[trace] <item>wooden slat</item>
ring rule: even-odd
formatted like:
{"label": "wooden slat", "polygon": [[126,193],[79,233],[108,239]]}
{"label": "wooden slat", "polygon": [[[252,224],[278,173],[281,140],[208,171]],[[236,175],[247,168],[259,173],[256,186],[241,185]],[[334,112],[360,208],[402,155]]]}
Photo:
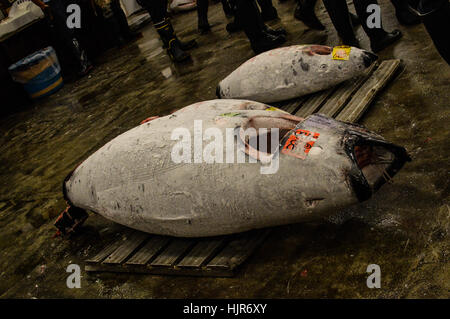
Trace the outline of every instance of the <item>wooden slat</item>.
{"label": "wooden slat", "polygon": [[265,229],[263,230],[255,231],[242,234],[236,239],[231,241],[222,251],[207,264],[207,268],[215,269],[216,268],[228,269],[232,270],[243,262],[255,249],[266,237],[269,233],[271,229]]}
{"label": "wooden slat", "polygon": [[326,115],[330,117],[335,117],[342,109],[350,98],[353,93],[366,81],[373,72],[378,65],[375,61],[370,67],[365,70],[364,74],[360,76],[355,79],[348,80],[341,85],[327,100],[317,113],[320,113]]}
{"label": "wooden slat", "polygon": [[93,257],[87,260],[86,261],[86,262],[91,263],[100,263],[119,247],[122,242],[118,240],[114,242],[106,247],[96,255]]}
{"label": "wooden slat", "polygon": [[167,275],[190,276],[213,277],[230,277],[234,276],[234,272],[230,269],[222,268],[209,269],[204,267],[199,267],[195,268],[189,267],[181,268],[183,267],[150,267],[142,265],[135,265],[111,264],[97,264],[85,264],[85,272],[104,272],[137,273],[159,275]]}
{"label": "wooden slat", "polygon": [[179,260],[183,257],[185,252],[191,247],[195,244],[196,240],[182,239],[174,239],[158,256],[154,261],[149,264],[152,266],[172,266]]}
{"label": "wooden slat", "polygon": [[335,89],[336,88],[329,88],[331,89],[324,90],[313,95],[310,95],[308,99],[300,108],[294,115],[301,117],[306,117],[316,112],[320,107],[326,99]]}
{"label": "wooden slat", "polygon": [[129,238],[122,243],[112,254],[103,261],[103,263],[108,264],[119,264],[125,260],[136,248],[146,240],[149,236],[148,234],[137,231],[131,234]]}
{"label": "wooden slat", "polygon": [[379,67],[365,83],[361,87],[356,93],[350,101],[338,115],[336,119],[349,122],[357,122],[368,107],[376,95],[386,84],[396,71],[400,64],[400,60],[397,59],[393,60],[387,60],[382,62]]}
{"label": "wooden slat", "polygon": [[144,265],[156,257],[156,256],[169,241],[171,239],[168,237],[158,236],[154,236],[126,262],[127,265]]}
{"label": "wooden slat", "polygon": [[183,267],[200,267],[205,263],[222,247],[225,242],[225,239],[216,239],[212,240],[208,239],[199,241],[193,248],[176,266]]}

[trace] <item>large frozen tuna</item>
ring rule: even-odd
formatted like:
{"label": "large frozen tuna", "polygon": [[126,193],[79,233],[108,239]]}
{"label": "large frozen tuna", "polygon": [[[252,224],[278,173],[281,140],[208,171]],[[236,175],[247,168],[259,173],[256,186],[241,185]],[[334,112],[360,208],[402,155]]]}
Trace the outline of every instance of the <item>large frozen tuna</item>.
{"label": "large frozen tuna", "polygon": [[[394,176],[408,158],[405,149],[387,142],[381,137],[360,126],[345,123],[317,114],[303,119],[261,103],[242,100],[212,100],[191,105],[165,117],[158,118],[129,130],[110,141],[84,161],[65,179],[63,187],[65,198],[72,206],[93,211],[115,222],[146,232],[165,235],[192,237],[220,235],[319,218],[334,213],[340,208],[366,200],[384,183]],[[263,141],[273,141],[265,149]],[[221,141],[227,147],[217,148]],[[180,139],[187,134],[193,139]],[[238,163],[239,158],[244,159],[246,163]],[[213,154],[215,162],[210,160]]]}
{"label": "large frozen tuna", "polygon": [[219,98],[246,99],[267,103],[286,100],[332,87],[343,81],[359,75],[376,60],[377,56],[372,53],[353,47],[335,47],[334,52],[332,47],[316,45],[297,45],[288,47],[284,47],[265,52],[254,57],[244,63],[219,83],[216,93]]}

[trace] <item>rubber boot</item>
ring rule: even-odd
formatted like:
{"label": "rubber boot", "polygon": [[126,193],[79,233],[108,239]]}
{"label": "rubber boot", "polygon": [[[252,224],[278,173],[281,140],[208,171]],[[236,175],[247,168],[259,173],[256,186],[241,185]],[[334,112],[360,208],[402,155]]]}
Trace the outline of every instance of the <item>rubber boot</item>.
{"label": "rubber boot", "polygon": [[175,62],[181,62],[189,59],[190,55],[183,50],[180,42],[175,35],[173,28],[170,22],[167,19],[155,24],[154,25],[163,42],[164,46],[167,50],[169,57]]}
{"label": "rubber boot", "polygon": [[242,24],[244,30],[250,42],[252,48],[255,53],[258,54],[265,51],[273,49],[283,44],[286,40],[285,35],[272,35],[264,31],[266,30],[265,26],[255,1],[237,1],[237,9],[236,16]]}
{"label": "rubber boot", "polygon": [[209,0],[197,0],[197,4],[198,22],[198,29],[200,34],[204,34],[208,33],[211,29],[210,25],[209,24],[207,15],[208,13]]}
{"label": "rubber boot", "polygon": [[86,52],[80,44],[77,38],[72,38],[71,44],[72,50],[77,59],[79,63],[80,68],[78,74],[81,76],[87,75],[93,68],[92,64],[88,58]]}
{"label": "rubber boot", "polygon": [[360,47],[359,42],[356,38],[353,28],[346,0],[323,0],[324,5],[340,38],[342,39],[343,44],[356,47]]}
{"label": "rubber boot", "polygon": [[412,12],[409,9],[406,0],[391,0],[391,1],[395,8],[397,20],[398,20],[400,24],[408,26],[409,25],[413,25],[420,24],[421,22],[420,18]]}
{"label": "rubber boot", "polygon": [[382,50],[395,42],[401,38],[402,34],[400,30],[395,30],[391,32],[386,32],[380,24],[380,28],[369,28],[367,24],[367,20],[372,13],[367,11],[367,7],[370,5],[378,5],[377,0],[354,0],[354,4],[357,14],[361,21],[363,29],[370,39],[372,51],[376,53]]}
{"label": "rubber boot", "polygon": [[261,9],[261,16],[264,22],[271,21],[279,18],[278,15],[276,8],[272,5],[272,0],[257,0],[258,4]]}
{"label": "rubber boot", "polygon": [[319,30],[325,30],[324,25],[320,22],[315,13],[315,7],[317,0],[297,0],[297,4],[294,13],[294,17],[298,20],[302,21],[305,25],[312,29]]}
{"label": "rubber boot", "polygon": [[263,28],[264,32],[265,32],[271,35],[276,36],[286,36],[287,34],[286,30],[282,28],[280,28],[274,29],[264,24]]}

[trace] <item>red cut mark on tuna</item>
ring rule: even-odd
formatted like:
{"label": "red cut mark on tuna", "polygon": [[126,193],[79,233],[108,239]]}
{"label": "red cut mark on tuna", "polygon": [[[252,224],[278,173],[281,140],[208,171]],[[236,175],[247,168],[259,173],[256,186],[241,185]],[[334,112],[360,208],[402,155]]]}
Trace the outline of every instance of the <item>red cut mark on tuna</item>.
{"label": "red cut mark on tuna", "polygon": [[320,134],[315,132],[310,131],[301,129],[297,129],[290,135],[285,143],[281,152],[284,154],[302,159],[306,159],[306,157],[318,138]]}
{"label": "red cut mark on tuna", "polygon": [[159,116],[153,116],[148,118],[147,118],[140,123],[141,124],[143,124],[151,121],[155,119],[159,118]]}
{"label": "red cut mark on tuna", "polygon": [[311,56],[316,55],[328,55],[332,53],[332,48],[327,46],[316,45],[312,45],[305,48],[302,51]]}

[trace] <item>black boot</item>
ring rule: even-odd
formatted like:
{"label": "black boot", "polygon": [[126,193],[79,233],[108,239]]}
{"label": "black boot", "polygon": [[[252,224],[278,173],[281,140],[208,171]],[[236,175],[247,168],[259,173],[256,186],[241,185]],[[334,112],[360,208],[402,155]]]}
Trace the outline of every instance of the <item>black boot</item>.
{"label": "black boot", "polygon": [[395,8],[396,12],[396,17],[400,24],[405,25],[411,25],[420,24],[421,22],[420,17],[419,17],[409,10],[407,2],[404,0],[391,0],[391,1]]}
{"label": "black boot", "polygon": [[286,40],[285,36],[282,35],[276,36],[270,34],[265,32],[263,32],[258,36],[251,39],[250,40],[251,46],[254,52],[257,54],[276,48],[283,44]]}
{"label": "black boot", "polygon": [[256,54],[278,47],[286,41],[285,35],[272,35],[266,32],[267,28],[262,19],[261,14],[254,0],[237,1],[236,21],[241,24],[250,42],[252,48]]}
{"label": "black boot", "polygon": [[359,47],[359,43],[355,36],[346,0],[322,0],[328,13],[339,36],[342,40],[343,44],[352,46]]}
{"label": "black boot", "polygon": [[321,22],[320,22],[315,13],[315,5],[317,0],[298,0],[297,5],[294,12],[294,17],[298,20],[302,21],[305,25],[312,29],[319,30],[325,30],[325,28]]}
{"label": "black boot", "polygon": [[242,25],[237,21],[239,20],[235,18],[233,22],[231,22],[226,25],[226,29],[229,33],[233,33],[238,32],[243,30],[243,29]]}
{"label": "black boot", "polygon": [[402,34],[399,30],[395,30],[391,32],[386,32],[383,28],[381,24],[379,28],[369,28],[367,24],[367,20],[371,14],[371,13],[366,10],[369,5],[378,5],[377,0],[354,0],[354,5],[359,18],[362,22],[362,26],[365,32],[370,39],[372,51],[376,53],[382,50],[395,42],[401,38]]}
{"label": "black boot", "polygon": [[279,18],[277,12],[276,8],[272,5],[272,0],[257,0],[259,5],[261,9],[261,15],[264,22],[274,20]]}
{"label": "black boot", "polygon": [[162,22],[156,23],[154,25],[162,40],[169,56],[175,62],[181,62],[186,60],[190,58],[190,55],[183,50],[180,42],[175,35],[171,23],[167,20],[163,20]]}
{"label": "black boot", "polygon": [[71,43],[72,51],[77,59],[80,67],[78,71],[78,75],[81,76],[87,75],[93,68],[92,64],[88,58],[86,52],[82,46],[81,47],[80,43],[76,37],[72,38]]}
{"label": "black boot", "polygon": [[282,28],[273,29],[266,25],[264,25],[263,28],[264,32],[265,32],[273,36],[286,36],[287,34],[286,30]]}
{"label": "black boot", "polygon": [[197,4],[198,22],[198,29],[200,33],[200,34],[204,34],[208,33],[211,29],[211,28],[209,24],[207,14],[208,12],[209,0],[197,0]]}
{"label": "black boot", "polygon": [[371,38],[371,50],[375,53],[376,53],[384,49],[398,40],[402,37],[402,34],[400,30],[395,30],[391,32],[384,32],[384,34],[383,35],[376,38]]}

